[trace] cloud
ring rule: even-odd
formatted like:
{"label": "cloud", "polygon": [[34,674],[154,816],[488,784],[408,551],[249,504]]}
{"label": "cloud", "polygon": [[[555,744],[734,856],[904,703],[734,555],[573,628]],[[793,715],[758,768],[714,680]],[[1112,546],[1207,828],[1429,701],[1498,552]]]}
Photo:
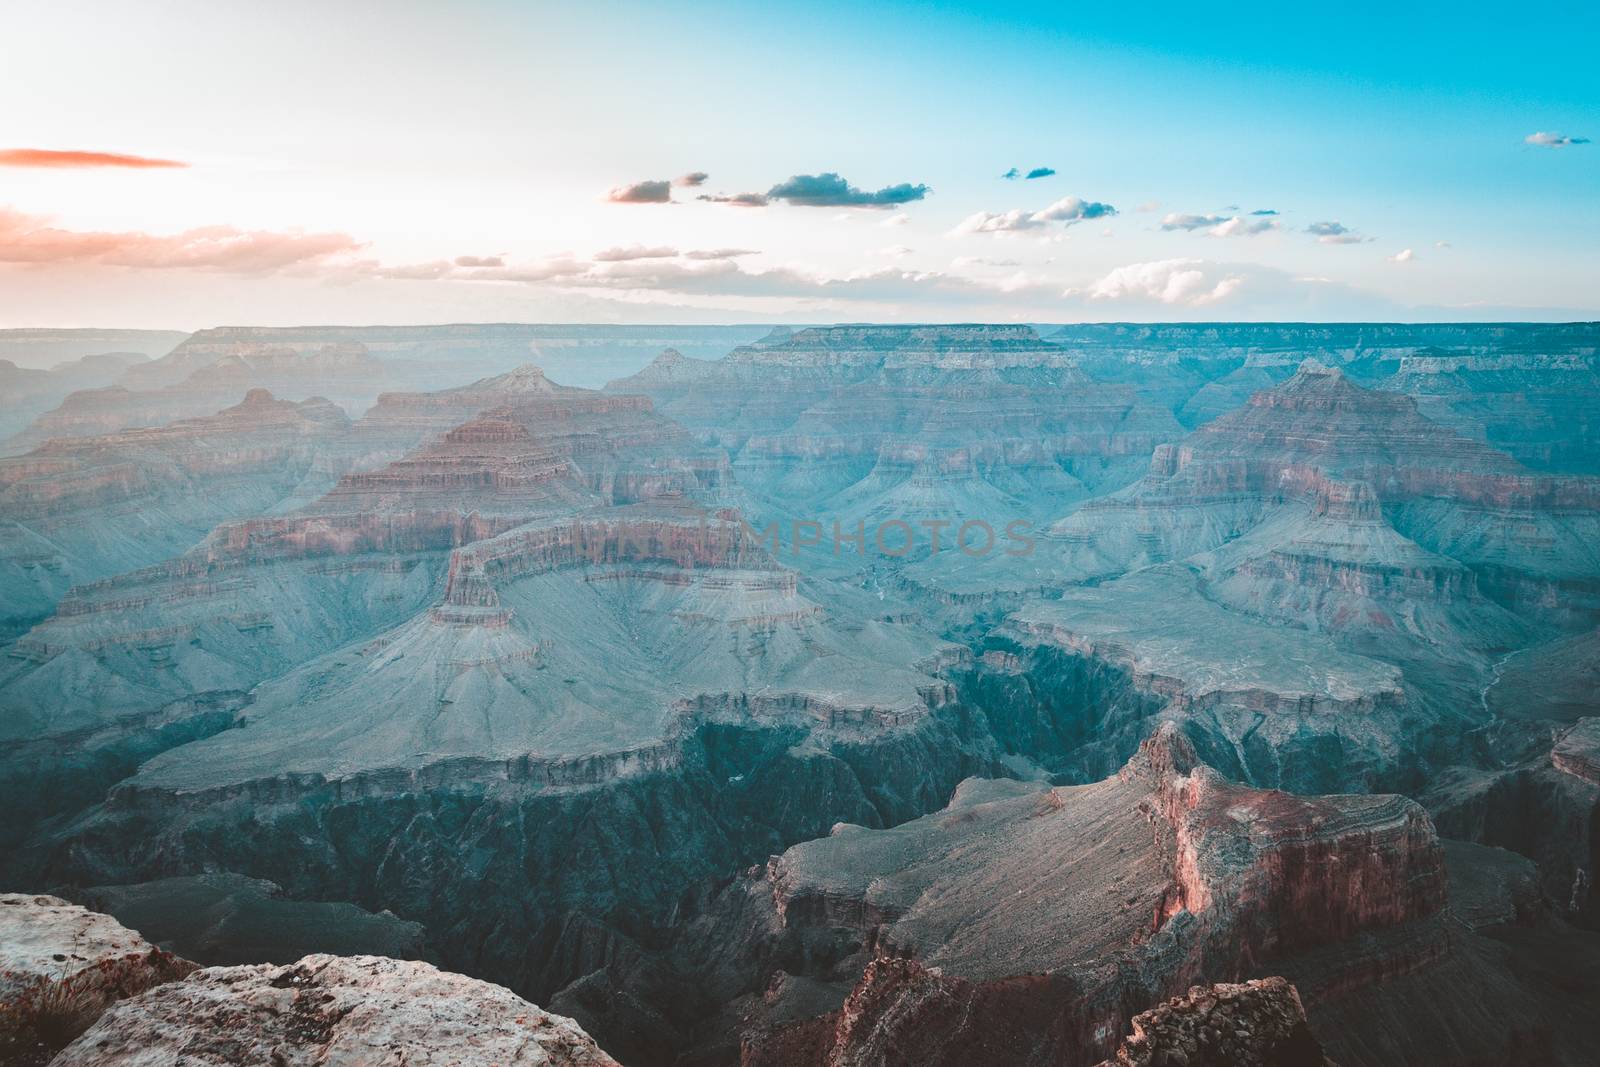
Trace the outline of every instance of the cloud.
{"label": "cloud", "polygon": [[956,235],[978,233],[1008,233],[1043,229],[1053,222],[1061,222],[1069,226],[1082,221],[1116,215],[1117,211],[1114,206],[1069,195],[1038,211],[1013,210],[1005,212],[978,212],[965,218],[951,233]]}
{"label": "cloud", "polygon": [[767,207],[770,201],[766,194],[758,193],[739,193],[730,195],[722,194],[713,195],[705,194],[698,195],[697,199],[701,201],[726,204],[739,207]]}
{"label": "cloud", "polygon": [[1539,131],[1524,137],[1524,143],[1533,146],[1557,149],[1590,143],[1590,139],[1585,137],[1575,137],[1553,132]]}
{"label": "cloud", "polygon": [[606,194],[606,200],[615,203],[629,203],[654,204],[671,202],[671,182],[664,180],[645,180],[628,185],[615,187]]}
{"label": "cloud", "polygon": [[1253,236],[1276,230],[1279,226],[1273,218],[1251,218],[1243,216],[1234,216],[1208,230],[1209,236],[1220,237]]}
{"label": "cloud", "polygon": [[879,225],[885,227],[895,227],[907,225],[911,220],[910,216],[903,212],[899,212],[882,220]]}
{"label": "cloud", "polygon": [[1447,249],[1452,247],[1451,243],[1447,240],[1439,240],[1434,243],[1435,247],[1439,249]]}
{"label": "cloud", "polygon": [[1386,258],[1391,262],[1398,264],[1402,264],[1410,262],[1414,259],[1414,253],[1412,249],[1406,248]]}
{"label": "cloud", "polygon": [[500,256],[479,257],[475,256],[459,256],[453,261],[455,266],[466,268],[493,267],[504,267],[504,259]]}
{"label": "cloud", "polygon": [[760,254],[759,251],[739,248],[719,248],[715,249],[691,250],[683,253],[685,259],[701,261],[737,259],[741,257]]}
{"label": "cloud", "polygon": [[1021,171],[1015,167],[1011,167],[999,177],[1005,180],[1015,180],[1021,177]]}
{"label": "cloud", "polygon": [[1319,242],[1325,244],[1349,244],[1362,243],[1370,239],[1360,235],[1353,230],[1336,221],[1314,222],[1306,228],[1305,232],[1317,237]]}
{"label": "cloud", "polygon": [[930,190],[923,184],[900,183],[871,192],[852,186],[836,172],[826,172],[818,175],[796,175],[773,186],[766,194],[769,199],[783,201],[795,206],[820,207],[852,207],[887,208],[923,199]]}
{"label": "cloud", "polygon": [[679,255],[678,249],[670,247],[647,247],[636,245],[633,246],[609,248],[596,253],[592,258],[597,262],[619,262],[642,259],[672,258]]}
{"label": "cloud", "polygon": [[894,258],[899,258],[913,254],[915,250],[909,247],[902,245],[895,245],[881,248],[877,250],[877,254],[887,257]]}
{"label": "cloud", "polygon": [[955,234],[986,233],[999,233],[1041,229],[1046,225],[1036,217],[1037,213],[1019,209],[1015,209],[1007,212],[995,213],[979,211],[962,220],[951,233]]}
{"label": "cloud", "polygon": [[0,166],[40,168],[102,168],[157,169],[187,168],[190,164],[174,160],[108,152],[29,149],[0,149]]}
{"label": "cloud", "polygon": [[680,176],[674,180],[672,184],[682,187],[698,187],[704,184],[709,178],[709,174],[702,171],[693,171]]}
{"label": "cloud", "polygon": [[958,268],[977,266],[1000,268],[1014,268],[1022,266],[1021,262],[1013,259],[963,256],[952,259],[952,266]]}
{"label": "cloud", "polygon": [[1087,201],[1075,196],[1069,196],[1056,201],[1039,213],[1037,216],[1047,221],[1064,221],[1069,223],[1117,215],[1117,210],[1112,206],[1103,202]]}
{"label": "cloud", "polygon": [[1256,209],[1249,213],[1253,216],[1275,216],[1280,213],[1274,209]]}
{"label": "cloud", "polygon": [[1228,216],[1220,215],[1200,215],[1172,213],[1165,216],[1161,223],[1161,229],[1165,231],[1183,230],[1190,231],[1216,226],[1228,220]]}
{"label": "cloud", "polygon": [[94,264],[162,269],[179,268],[210,270],[243,274],[262,274],[311,265],[321,265],[352,254],[364,246],[347,234],[262,231],[246,231],[222,225],[195,228],[172,235],[126,232],[75,231],[51,227],[47,219],[0,207],[0,262],[38,264]]}
{"label": "cloud", "polygon": [[1039,179],[1052,176],[1057,173],[1053,168],[1047,167],[1037,167],[1032,169],[1024,176],[1025,180],[1030,180]]}
{"label": "cloud", "polygon": [[1196,259],[1174,259],[1133,264],[1116,268],[1090,286],[1086,293],[1092,301],[1132,299],[1151,300],[1162,304],[1194,307],[1217,303],[1236,293],[1244,283],[1243,275],[1226,271],[1219,265]]}

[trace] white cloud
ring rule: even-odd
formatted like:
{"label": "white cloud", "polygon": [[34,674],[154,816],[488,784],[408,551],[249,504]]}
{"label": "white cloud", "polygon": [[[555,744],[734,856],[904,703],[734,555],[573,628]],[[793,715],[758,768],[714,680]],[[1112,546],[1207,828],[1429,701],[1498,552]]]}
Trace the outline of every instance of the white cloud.
{"label": "white cloud", "polygon": [[1208,232],[1212,237],[1254,236],[1278,229],[1275,219],[1261,217],[1249,218],[1242,216],[1235,216],[1211,228]]}
{"label": "white cloud", "polygon": [[1199,259],[1173,259],[1126,265],[1115,269],[1094,283],[1086,292],[1091,300],[1146,299],[1169,305],[1201,306],[1221,301],[1238,291],[1245,281],[1240,274]]}
{"label": "white cloud", "polygon": [[1398,264],[1404,264],[1412,261],[1414,257],[1414,251],[1410,248],[1406,248],[1386,258],[1391,262]]}
{"label": "white cloud", "polygon": [[1038,211],[1015,209],[1005,212],[977,212],[967,217],[951,232],[951,236],[980,233],[999,234],[1043,230],[1057,222],[1070,226],[1086,220],[1110,217],[1118,213],[1113,206],[1102,202],[1085,200],[1075,196],[1067,196]]}
{"label": "white cloud", "polygon": [[879,225],[885,227],[896,227],[908,224],[911,220],[909,215],[903,212],[900,212],[890,216],[882,221]]}
{"label": "white cloud", "polygon": [[1554,132],[1539,131],[1524,137],[1524,143],[1532,146],[1556,149],[1591,143],[1588,137],[1576,137]]}

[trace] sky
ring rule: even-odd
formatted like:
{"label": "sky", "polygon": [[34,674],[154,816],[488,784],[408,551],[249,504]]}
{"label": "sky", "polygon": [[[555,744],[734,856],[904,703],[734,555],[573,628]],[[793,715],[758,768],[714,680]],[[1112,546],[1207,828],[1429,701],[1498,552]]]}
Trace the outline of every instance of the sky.
{"label": "sky", "polygon": [[200,328],[213,325],[497,321],[673,322],[1600,319],[1600,8],[1587,4],[1196,5],[765,3],[303,2],[26,0],[8,9],[0,103],[0,326]]}

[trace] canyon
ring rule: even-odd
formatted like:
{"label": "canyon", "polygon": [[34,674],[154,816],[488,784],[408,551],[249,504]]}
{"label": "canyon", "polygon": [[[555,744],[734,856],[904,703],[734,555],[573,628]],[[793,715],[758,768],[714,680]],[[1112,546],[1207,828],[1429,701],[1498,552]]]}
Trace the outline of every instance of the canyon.
{"label": "canyon", "polygon": [[[1221,323],[1188,326],[406,327],[205,330],[32,418],[0,459],[0,801],[0,886],[102,909],[199,972],[112,1008],[90,1032],[106,1064],[180,1020],[278,989],[383,997],[404,977],[476,1006],[453,982],[491,981],[628,1065],[1069,1064],[1187,1062],[1492,1063],[1523,1048],[1552,1063],[1592,1063],[1600,1050],[1584,1020],[1600,1005],[1600,828],[1600,444],[1592,437],[1600,327]],[[489,998],[462,1027],[526,1010]]]}

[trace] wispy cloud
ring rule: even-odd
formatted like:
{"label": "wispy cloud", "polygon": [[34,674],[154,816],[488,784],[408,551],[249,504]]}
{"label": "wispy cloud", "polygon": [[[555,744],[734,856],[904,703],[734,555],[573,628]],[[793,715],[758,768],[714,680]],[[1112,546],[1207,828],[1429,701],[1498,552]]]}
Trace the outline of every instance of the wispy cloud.
{"label": "wispy cloud", "polygon": [[621,262],[642,259],[672,258],[679,255],[679,250],[671,247],[649,247],[634,245],[635,246],[609,248],[596,253],[592,258],[598,262]]}
{"label": "wispy cloud", "polygon": [[658,204],[671,203],[671,182],[664,180],[647,180],[612,188],[607,194],[605,199],[613,203]]}
{"label": "wispy cloud", "polygon": [[925,184],[901,183],[870,191],[853,186],[834,171],[813,175],[796,175],[773,186],[766,194],[769,200],[782,201],[794,206],[888,208],[923,199],[930,190]]}
{"label": "wispy cloud", "polygon": [[1275,216],[1280,213],[1274,209],[1257,209],[1250,212],[1251,216]]}
{"label": "wispy cloud", "polygon": [[1087,220],[1113,216],[1117,214],[1116,208],[1106,203],[1070,196],[1065,197],[1038,211],[1016,209],[1005,212],[977,212],[962,220],[951,233],[956,235],[982,233],[1000,234],[1045,229],[1054,221],[1069,226]]}
{"label": "wispy cloud", "polygon": [[1351,244],[1362,243],[1371,239],[1359,234],[1338,221],[1321,221],[1313,223],[1306,228],[1305,232],[1317,237],[1320,244]]}
{"label": "wispy cloud", "polygon": [[682,175],[673,180],[673,184],[682,187],[700,187],[709,179],[709,173],[701,171],[694,171]]}
{"label": "wispy cloud", "polygon": [[956,268],[960,268],[977,266],[995,268],[1014,268],[1022,266],[1020,261],[1012,259],[967,256],[953,258],[951,265]]}
{"label": "wispy cloud", "polygon": [[1577,137],[1554,132],[1539,131],[1524,137],[1524,143],[1532,146],[1556,149],[1579,145],[1590,144],[1590,139],[1586,137]]}
{"label": "wispy cloud", "polygon": [[1258,217],[1234,216],[1208,230],[1209,235],[1215,237],[1248,237],[1270,232],[1279,228],[1276,220],[1270,217]]}
{"label": "wispy cloud", "polygon": [[718,248],[714,249],[691,250],[683,253],[685,259],[704,261],[717,260],[728,260],[760,254],[757,250],[738,248]]}
{"label": "wispy cloud", "polygon": [[702,194],[697,197],[699,201],[726,204],[738,207],[766,207],[770,203],[769,196],[761,193],[748,192],[733,194]]}
{"label": "wispy cloud", "polygon": [[1022,172],[1017,167],[1012,167],[999,176],[1005,180],[1016,180],[1021,177]]}
{"label": "wispy cloud", "polygon": [[187,168],[190,164],[180,161],[127,154],[93,151],[73,151],[18,148],[14,149],[0,149],[0,166],[36,168],[102,168],[157,169]]}
{"label": "wispy cloud", "polygon": [[117,232],[67,230],[51,226],[48,219],[0,207],[0,262],[31,264],[92,264],[163,269],[174,268],[202,269],[243,274],[262,274],[312,265],[323,265],[356,252],[364,246],[348,234],[265,231],[248,231],[221,225],[195,228],[168,236],[135,231]]}
{"label": "wispy cloud", "polygon": [[1167,231],[1191,231],[1215,226],[1227,221],[1228,216],[1212,214],[1204,215],[1169,213],[1163,219],[1161,223],[1161,229]]}
{"label": "wispy cloud", "polygon": [[500,267],[504,266],[504,260],[502,256],[458,256],[453,262],[456,267],[471,268]]}

